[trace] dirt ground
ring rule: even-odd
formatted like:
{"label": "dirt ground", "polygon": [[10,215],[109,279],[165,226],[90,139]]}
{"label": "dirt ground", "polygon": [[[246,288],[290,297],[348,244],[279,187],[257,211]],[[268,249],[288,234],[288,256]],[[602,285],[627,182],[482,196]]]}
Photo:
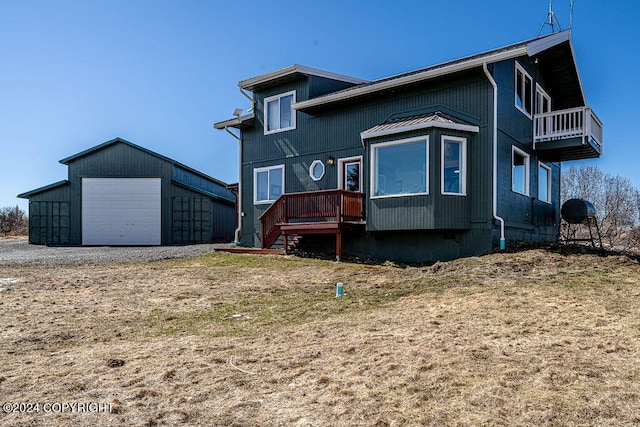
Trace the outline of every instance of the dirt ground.
{"label": "dirt ground", "polygon": [[[615,426],[640,424],[640,266],[627,256],[570,253],[546,249],[531,249],[513,253],[499,253],[421,267],[351,264],[291,257],[217,254],[184,260],[81,266],[0,266],[0,402],[10,413],[0,413],[0,425],[131,425],[292,426],[359,425]],[[344,282],[345,296],[335,298],[336,282]],[[17,403],[39,405],[39,412],[28,412]],[[65,404],[82,404],[95,411],[73,409]]]}

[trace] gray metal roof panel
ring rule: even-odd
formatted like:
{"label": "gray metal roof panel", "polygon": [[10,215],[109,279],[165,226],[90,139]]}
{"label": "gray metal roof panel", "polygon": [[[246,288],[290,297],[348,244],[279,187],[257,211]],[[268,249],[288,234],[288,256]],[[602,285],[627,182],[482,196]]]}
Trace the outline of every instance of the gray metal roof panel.
{"label": "gray metal roof panel", "polygon": [[20,194],[16,197],[20,198],[24,198],[28,199],[31,196],[62,186],[69,184],[69,181],[65,180],[62,180],[33,190],[23,193]]}
{"label": "gray metal roof panel", "polygon": [[343,95],[347,98],[352,91],[356,93],[366,91],[368,87],[374,90],[377,85],[385,86],[386,83],[400,82],[413,76],[417,77],[422,74],[427,75],[438,70],[465,64],[466,63],[474,63],[484,58],[488,58],[518,50],[525,49],[527,54],[529,48],[538,53],[543,50],[570,39],[570,34],[568,30],[562,32],[547,35],[530,39],[487,51],[408,72],[367,82],[321,96],[297,103],[300,109],[306,108],[308,103],[311,106],[326,99],[326,102],[331,102],[336,98]]}
{"label": "gray metal roof panel", "polygon": [[361,133],[365,134],[374,133],[387,130],[407,127],[427,123],[441,123],[467,125],[472,126],[472,124],[443,113],[440,111],[433,112],[435,113],[422,114],[406,117],[396,118],[392,118]]}
{"label": "gray metal roof panel", "polygon": [[297,64],[295,64],[290,66],[251,78],[240,81],[237,85],[241,88],[253,91],[256,87],[262,84],[295,75],[308,75],[328,78],[333,80],[356,84],[364,83],[366,80],[344,75],[304,66]]}
{"label": "gray metal roof panel", "polygon": [[227,186],[226,183],[185,165],[170,158],[130,142],[122,138],[119,137],[115,138],[63,159],[58,162],[67,165],[71,162],[80,158],[117,143],[121,143],[142,151],[148,154],[156,157],[187,170],[200,176],[223,186]]}

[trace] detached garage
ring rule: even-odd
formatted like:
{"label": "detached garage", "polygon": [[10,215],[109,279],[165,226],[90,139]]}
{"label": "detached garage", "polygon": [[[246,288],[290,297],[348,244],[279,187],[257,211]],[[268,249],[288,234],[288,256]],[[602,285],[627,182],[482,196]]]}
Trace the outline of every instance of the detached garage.
{"label": "detached garage", "polygon": [[203,243],[232,240],[235,227],[235,194],[226,184],[168,158],[119,138],[117,138],[59,161],[68,166],[68,179],[18,195],[29,200],[29,243],[59,245],[149,245]]}

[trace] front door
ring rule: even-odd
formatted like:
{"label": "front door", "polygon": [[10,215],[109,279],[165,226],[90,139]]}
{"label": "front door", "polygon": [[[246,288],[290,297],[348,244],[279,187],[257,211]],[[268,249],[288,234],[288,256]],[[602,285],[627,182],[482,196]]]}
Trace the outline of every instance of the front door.
{"label": "front door", "polygon": [[362,192],[362,176],[361,172],[362,168],[362,157],[358,155],[358,157],[339,159],[339,189],[358,192]]}

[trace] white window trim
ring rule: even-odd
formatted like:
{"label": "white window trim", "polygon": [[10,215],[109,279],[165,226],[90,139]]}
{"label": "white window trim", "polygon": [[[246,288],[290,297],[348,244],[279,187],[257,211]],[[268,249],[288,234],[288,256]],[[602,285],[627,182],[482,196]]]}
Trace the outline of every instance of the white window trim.
{"label": "white window trim", "polygon": [[[466,171],[467,167],[467,149],[466,151],[467,142],[466,138],[441,135],[441,192],[443,195],[466,196],[466,185],[467,175]],[[459,193],[445,191],[445,164],[445,152],[444,148],[445,140],[461,143],[461,159],[460,172],[461,192]]]}
{"label": "white window trim", "polygon": [[[321,160],[316,160],[311,163],[311,164],[309,168],[309,172],[310,178],[314,181],[319,181],[324,177],[326,170],[326,168],[324,164]],[[316,178],[313,173],[314,168],[318,165],[322,165],[322,173],[320,177]]]}
{"label": "white window trim", "polygon": [[547,180],[547,193],[549,200],[543,200],[539,198],[540,192],[540,179],[538,174],[538,200],[548,204],[552,204],[552,196],[551,192],[552,186],[552,171],[551,167],[539,161],[538,164],[539,168],[537,173],[540,174],[540,167],[548,171]]}
{"label": "white window trim", "polygon": [[[429,159],[429,136],[420,136],[422,137],[417,137],[398,140],[374,144],[371,145],[371,150],[370,157],[371,161],[370,174],[370,198],[373,199],[392,198],[401,197],[424,196],[429,194],[429,184],[430,186],[429,177],[430,170]],[[376,150],[377,148],[382,147],[405,144],[420,141],[424,141],[426,145],[426,168],[427,166],[425,181],[426,192],[419,193],[403,194],[375,195],[375,187],[377,183],[375,179],[377,166],[376,157],[377,157]]]}
{"label": "white window trim", "polygon": [[[523,100],[523,106],[522,108],[518,106],[517,97],[518,99],[518,86],[517,81],[518,71],[522,72],[524,77],[528,78],[531,82],[531,89],[532,93],[530,95],[532,100],[532,104],[534,103],[533,96],[533,86],[534,80],[527,72],[518,62],[519,61],[515,61],[514,86],[514,103],[515,107],[529,118],[531,119],[534,111],[534,105],[531,106],[531,113],[527,112],[524,106],[526,100],[526,96]],[[523,95],[526,88],[525,80],[523,77]]]}
{"label": "white window trim", "polygon": [[[257,182],[257,176],[259,172],[263,172],[272,170],[277,169],[282,169],[282,194],[286,193],[285,192],[285,168],[284,164],[279,165],[257,168],[254,169],[254,177],[253,181],[254,189],[253,193],[254,205],[267,204],[272,204],[276,200],[257,200],[258,193],[257,188],[258,187]],[[268,179],[268,186],[270,186],[270,182]],[[266,194],[269,195],[269,190]]]}
{"label": "white window trim", "polygon": [[[524,151],[512,145],[511,168],[511,190],[515,193],[520,194],[525,196],[529,196],[530,192],[530,155]],[[525,189],[525,193],[521,192],[514,189],[514,154],[518,153],[521,157],[522,156],[526,159],[525,166],[525,184],[524,182]]]}
{"label": "white window trim", "polygon": [[359,186],[361,193],[363,190],[363,156],[354,156],[356,157],[342,158],[338,159],[338,189],[344,190],[344,165],[347,163],[354,163],[359,162],[360,166],[359,182]]}
{"label": "white window trim", "polygon": [[[536,96],[535,101],[536,103],[535,108],[536,112],[538,108],[538,95],[540,94],[542,97],[547,99],[549,107],[549,112],[551,112],[551,98],[549,94],[537,83],[536,84]],[[541,114],[548,113],[545,111],[541,111],[541,113],[535,113],[537,114]]]}
{"label": "white window trim", "polygon": [[293,108],[291,109],[292,119],[292,126],[285,128],[280,128],[272,130],[268,130],[268,103],[272,101],[289,95],[293,95],[292,105],[296,103],[296,90],[283,93],[264,98],[263,103],[263,116],[264,134],[267,135],[280,132],[296,129],[296,121],[297,111]]}

